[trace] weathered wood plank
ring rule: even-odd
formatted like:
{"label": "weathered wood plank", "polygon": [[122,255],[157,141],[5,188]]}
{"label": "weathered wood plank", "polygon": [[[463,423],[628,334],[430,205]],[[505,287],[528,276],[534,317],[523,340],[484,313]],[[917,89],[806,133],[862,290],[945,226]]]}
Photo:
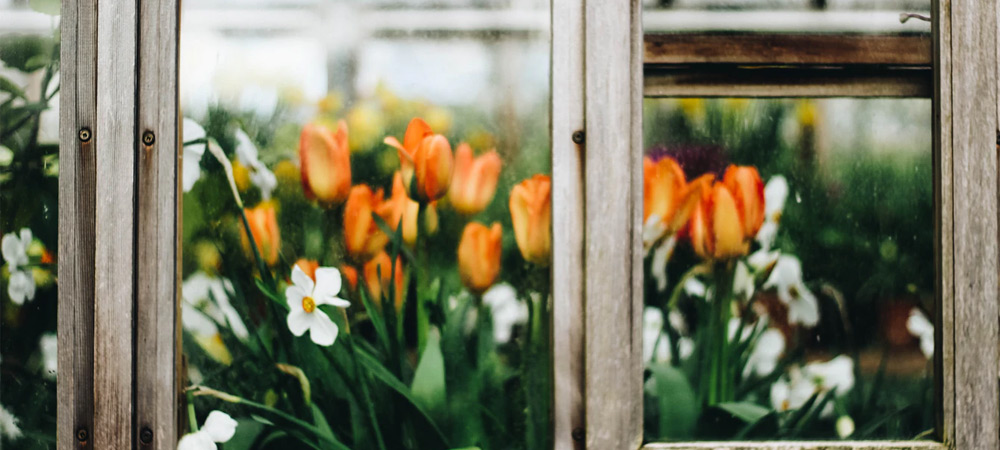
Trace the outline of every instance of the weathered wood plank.
{"label": "weathered wood plank", "polygon": [[787,65],[911,65],[930,66],[932,59],[932,41],[930,35],[842,34],[826,34],[750,33],[744,34],[679,33],[675,34],[649,34],[644,37],[644,64],[687,64],[710,63]]}
{"label": "weathered wood plank", "polygon": [[946,333],[953,334],[954,370],[954,447],[961,449],[1000,449],[1000,399],[998,395],[998,335],[997,311],[999,247],[997,241],[997,113],[997,0],[983,0],[975,2],[951,2],[942,13],[950,10],[951,106],[952,183],[954,272],[953,323]]}
{"label": "weathered wood plank", "polygon": [[955,443],[954,380],[954,249],[952,156],[951,29],[950,0],[935,0],[932,11],[933,19],[932,29],[934,50],[933,77],[934,81],[933,112],[933,147],[935,166],[934,174],[936,215],[935,220],[935,260],[936,264],[935,345],[934,365],[935,369],[935,404],[937,413],[936,428],[938,440],[948,443]]}
{"label": "weathered wood plank", "polygon": [[636,292],[636,273],[634,249],[637,241],[634,203],[637,195],[634,178],[641,167],[641,145],[636,141],[637,113],[641,99],[641,6],[637,0],[626,2],[608,2],[589,0],[585,4],[585,100],[586,148],[584,160],[586,205],[585,210],[586,249],[585,254],[585,371],[586,445],[588,449],[637,448],[641,445],[642,410],[641,395],[641,371],[634,367],[641,344],[635,307],[641,300],[641,288]]}
{"label": "weathered wood plank", "polygon": [[584,429],[583,379],[584,347],[584,262],[584,219],[583,146],[573,142],[573,134],[584,129],[584,97],[583,0],[553,2],[551,23],[552,79],[560,81],[551,83],[551,139],[553,178],[553,257],[552,261],[553,289],[553,367],[554,385],[553,420],[554,448],[558,450],[582,450],[585,446],[580,434]]}
{"label": "weathered wood plank", "polygon": [[763,442],[707,442],[685,443],[661,443],[644,445],[641,450],[945,450],[949,447],[942,443],[925,441],[808,441],[804,442],[796,441],[765,441]]}
{"label": "weathered wood plank", "polygon": [[788,97],[792,96],[815,97],[913,97],[930,98],[933,91],[933,78],[931,69],[912,69],[898,70],[854,68],[837,69],[783,68],[746,68],[727,65],[702,65],[682,68],[664,69],[646,68],[644,94],[650,97]]}
{"label": "weathered wood plank", "polygon": [[94,135],[98,184],[96,191],[95,267],[94,386],[95,412],[94,448],[123,449],[132,448],[133,369],[134,205],[135,122],[136,78],[135,72],[137,1],[110,0],[102,2],[97,12],[97,120]]}
{"label": "weathered wood plank", "polygon": [[[64,0],[61,7],[60,96],[60,139],[58,274],[58,315],[57,448],[92,448],[93,424],[94,284],[94,239],[96,184],[94,141],[81,142],[78,133],[82,129],[94,130],[96,114],[96,0]],[[78,430],[84,430],[83,440],[78,439]]]}
{"label": "weathered wood plank", "polygon": [[[178,75],[179,3],[174,0],[139,4],[138,108],[136,244],[137,266],[143,268],[136,273],[136,388],[135,392],[137,448],[166,450],[175,448],[178,435],[178,409],[180,356],[177,291],[180,257],[178,249],[179,209],[180,196],[178,174],[180,151],[178,136]],[[147,145],[147,135],[153,143]]]}

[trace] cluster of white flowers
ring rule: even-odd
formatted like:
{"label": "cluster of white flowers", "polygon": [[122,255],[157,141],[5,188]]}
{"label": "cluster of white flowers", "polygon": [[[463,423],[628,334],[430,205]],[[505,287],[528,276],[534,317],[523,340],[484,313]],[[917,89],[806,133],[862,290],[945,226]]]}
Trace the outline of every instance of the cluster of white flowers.
{"label": "cluster of white flowers", "polygon": [[[670,363],[674,357],[670,337],[664,330],[664,318],[660,309],[648,306],[644,309],[643,322],[643,360],[646,364],[653,363]],[[694,342],[688,337],[682,336],[677,340],[678,356],[681,361],[687,358],[694,352]],[[680,314],[672,311],[668,318],[672,327],[678,330],[683,328],[683,319]]]}
{"label": "cluster of white flowers", "polygon": [[[801,368],[793,367],[788,373],[773,384],[771,388],[771,399],[772,407],[778,411],[787,411],[801,408],[813,395],[818,393],[822,395],[833,390],[835,397],[840,397],[848,393],[855,384],[853,359],[845,355],[840,355],[827,362],[816,362],[807,364]],[[827,404],[821,413],[821,417],[830,417],[834,411],[832,402]]]}
{"label": "cluster of white flowers", "polygon": [[920,345],[920,349],[927,359],[932,359],[934,352],[934,327],[923,312],[917,308],[913,308],[907,321],[907,326],[908,330],[911,334],[919,339]]}
{"label": "cluster of white flowers", "polygon": [[8,284],[8,294],[12,302],[19,305],[34,298],[36,289],[36,284],[31,268],[27,267],[28,261],[28,249],[32,242],[32,231],[27,228],[22,228],[18,234],[12,233],[5,234],[0,242],[0,252],[6,262],[10,276]]}
{"label": "cluster of white flowers", "polygon": [[22,437],[22,432],[18,425],[18,420],[14,415],[1,405],[0,406],[0,437],[6,438],[8,440],[12,441]]}
{"label": "cluster of white flowers", "polygon": [[209,413],[203,426],[196,432],[187,434],[178,441],[177,450],[218,450],[217,443],[224,443],[230,440],[234,436],[238,423],[227,414],[216,410]]}
{"label": "cluster of white flowers", "polygon": [[[518,299],[516,289],[508,283],[501,283],[493,286],[482,295],[482,302],[490,307],[493,327],[494,340],[498,343],[507,343],[511,338],[514,326],[526,323],[529,317],[528,305]],[[535,300],[540,301],[540,298]]]}
{"label": "cluster of white flowers", "polygon": [[[248,169],[250,173],[250,181],[260,189],[263,199],[269,199],[277,184],[276,176],[258,159],[258,150],[249,137],[242,129],[237,129],[235,133],[237,144],[235,151],[237,161]],[[184,193],[190,191],[201,175],[200,161],[208,145],[205,141],[184,146],[182,176]],[[206,139],[206,132],[198,123],[191,119],[184,117],[183,126],[183,142],[200,141]],[[229,174],[226,174],[231,178],[231,167],[227,167]]]}

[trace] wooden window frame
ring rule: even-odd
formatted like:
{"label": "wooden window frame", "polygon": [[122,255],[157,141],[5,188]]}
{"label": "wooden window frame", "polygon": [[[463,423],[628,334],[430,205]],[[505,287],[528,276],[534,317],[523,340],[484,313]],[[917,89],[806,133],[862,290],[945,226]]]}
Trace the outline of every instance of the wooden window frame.
{"label": "wooden window frame", "polygon": [[[793,95],[854,95],[929,96],[934,100],[935,220],[938,307],[936,360],[939,442],[795,442],[642,444],[641,320],[642,99],[644,95],[726,96],[724,70],[679,79],[676,64],[758,64],[756,60],[724,60],[735,53],[715,53],[716,60],[703,61],[706,51],[689,42],[688,60],[652,60],[644,83],[644,62],[657,42],[643,40],[640,1],[553,0],[551,17],[552,76],[553,251],[554,440],[556,449],[928,449],[994,449],[1000,447],[1000,397],[998,393],[998,180],[997,145],[1000,48],[997,44],[998,0],[970,2],[935,0],[930,71],[897,73],[854,72],[849,83],[833,83],[844,74],[809,73],[811,83],[801,83]],[[180,161],[178,83],[179,0],[153,2],[64,0],[62,6],[60,137],[58,449],[129,448],[170,450],[179,436],[179,281]],[[921,66],[926,53],[867,54],[869,59],[896,57],[902,66]],[[773,96],[773,86],[763,82],[741,88],[744,95]],[[811,71],[831,61],[783,61]]]}

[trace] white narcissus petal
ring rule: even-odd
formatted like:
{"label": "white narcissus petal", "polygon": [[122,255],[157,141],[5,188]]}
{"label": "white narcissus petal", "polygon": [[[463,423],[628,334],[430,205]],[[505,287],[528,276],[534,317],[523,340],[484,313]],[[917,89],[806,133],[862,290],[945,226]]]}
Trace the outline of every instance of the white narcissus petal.
{"label": "white narcissus petal", "polygon": [[643,226],[642,235],[645,250],[648,252],[652,247],[666,232],[666,226],[658,214],[651,214],[647,219]]}
{"label": "white narcissus petal", "polygon": [[654,353],[659,347],[658,341],[661,335],[664,321],[662,313],[658,308],[648,306],[644,308],[643,317],[643,361],[647,362],[652,360]]}
{"label": "white narcissus petal", "polygon": [[0,240],[0,253],[8,264],[9,270],[13,271],[28,263],[28,258],[27,251],[32,239],[31,229],[25,228],[20,229],[20,236],[14,233],[9,233],[3,236],[2,240]]}
{"label": "white narcissus petal", "polygon": [[311,277],[304,272],[298,265],[295,265],[292,270],[291,277],[293,284],[301,289],[305,296],[314,296],[314,289],[315,285]]}
{"label": "white narcissus petal", "polygon": [[744,368],[743,374],[745,377],[751,374],[755,374],[760,377],[767,376],[776,369],[778,360],[785,349],[785,342],[784,335],[778,330],[770,328],[763,332],[756,342],[754,347]]}
{"label": "white narcissus petal", "polygon": [[307,292],[301,287],[296,285],[289,285],[285,291],[285,295],[287,304],[292,312],[299,311],[303,311],[303,307],[302,302],[303,298],[307,296]]}
{"label": "white narcissus petal", "polygon": [[186,302],[181,302],[181,316],[183,328],[193,334],[200,336],[215,336],[218,332],[218,328],[213,320],[190,304]]}
{"label": "white narcissus petal", "polygon": [[[813,327],[817,325],[819,321],[819,307],[817,298],[812,293],[802,282],[794,286],[794,290],[790,289],[786,290],[789,298],[788,302],[788,317],[789,323],[796,324],[801,324],[806,327]],[[781,296],[781,291],[779,291],[779,299]],[[792,295],[793,291],[795,295]]]}
{"label": "white narcissus petal", "polygon": [[296,336],[302,336],[313,324],[313,313],[306,313],[300,306],[298,310],[293,310],[289,312],[286,320],[290,331]]}
{"label": "white narcissus petal", "polygon": [[0,406],[0,436],[4,437],[11,442],[18,439],[23,435],[18,425],[18,419],[10,412],[2,406]]}
{"label": "white narcissus petal", "polygon": [[58,341],[55,333],[46,333],[41,336],[39,342],[40,352],[42,356],[43,366],[43,377],[49,379],[56,379],[58,364]]}
{"label": "white narcissus petal", "polygon": [[183,192],[189,192],[200,178],[201,174],[200,160],[202,155],[189,148],[194,146],[189,146],[184,148],[183,153],[182,174]]}
{"label": "white narcissus petal", "polygon": [[482,295],[483,304],[490,306],[495,341],[500,344],[509,342],[515,325],[526,323],[529,314],[527,305],[518,299],[516,290],[509,283],[502,283],[493,286]]}
{"label": "white narcissus petal", "polygon": [[807,364],[803,369],[807,377],[818,383],[818,387],[823,390],[835,390],[837,395],[841,396],[847,393],[855,385],[853,360],[849,357],[845,355],[841,355],[825,363],[815,363]]}
{"label": "white narcissus petal", "polygon": [[[762,248],[749,256],[747,262],[752,269],[756,272],[759,272],[765,270],[773,264],[775,264],[781,255],[780,251],[776,250],[772,251]],[[769,287],[765,285],[765,289]]]}
{"label": "white narcissus petal", "polygon": [[786,178],[781,175],[775,175],[769,179],[764,189],[765,205],[765,216],[770,220],[775,221],[779,218],[789,194],[789,187]]}
{"label": "white narcissus petal", "polygon": [[28,228],[22,228],[20,231],[20,238],[21,244],[26,252],[28,247],[29,247],[33,238],[32,231]]}
{"label": "white narcissus petal", "polygon": [[686,280],[683,287],[684,290],[687,295],[695,297],[704,298],[707,293],[707,289],[704,283],[696,278],[692,277]]}
{"label": "white narcissus petal", "polygon": [[761,249],[765,251],[769,249],[773,246],[777,236],[778,228],[778,223],[770,220],[765,220],[762,224],[755,238],[756,241],[760,243]]}
{"label": "white narcissus petal", "polygon": [[177,450],[217,450],[217,446],[208,434],[198,431],[200,432],[191,433],[184,436],[178,441]]}
{"label": "white narcissus petal", "polygon": [[210,412],[201,431],[209,435],[214,442],[224,443],[230,440],[235,433],[236,429],[238,423],[227,414],[217,410]]}
{"label": "white narcissus petal", "polygon": [[929,359],[933,357],[934,351],[934,327],[921,310],[917,308],[913,308],[907,321],[907,330],[914,336],[920,339],[920,348],[925,357]]}
{"label": "white narcissus petal", "polygon": [[315,313],[310,328],[310,337],[315,344],[322,346],[329,346],[334,343],[338,334],[339,328],[325,313]]}
{"label": "white narcissus petal", "polygon": [[738,261],[736,265],[733,284],[733,291],[744,300],[748,300],[753,296],[755,288],[754,279],[747,266],[742,261]]}
{"label": "white narcissus petal", "polygon": [[258,162],[253,168],[250,174],[250,181],[261,190],[262,199],[266,200],[270,199],[272,192],[277,186],[277,180],[275,175],[262,163]]}
{"label": "white narcissus petal", "polygon": [[669,260],[672,254],[676,244],[676,239],[672,236],[663,242],[654,250],[653,257],[651,261],[651,271],[654,278],[656,280],[657,290],[661,292],[665,290],[668,282],[666,268]]}
{"label": "white narcissus petal", "polygon": [[315,273],[316,279],[316,284],[312,295],[317,304],[327,304],[341,291],[342,278],[340,272],[337,268],[329,267],[321,267],[316,269]]}
{"label": "white narcissus petal", "polygon": [[237,142],[235,153],[240,163],[248,168],[253,168],[258,162],[258,152],[257,148],[248,135],[241,129],[237,129],[234,136]]}
{"label": "white narcissus petal", "polygon": [[25,301],[29,301],[33,299],[35,295],[35,282],[30,272],[16,270],[10,274],[8,289],[8,293],[12,302],[18,305],[22,305]]}
{"label": "white narcissus petal", "polygon": [[770,396],[772,407],[775,410],[780,412],[787,411],[790,407],[789,397],[790,395],[790,387],[788,382],[783,379],[779,379],[772,384],[770,392]]}

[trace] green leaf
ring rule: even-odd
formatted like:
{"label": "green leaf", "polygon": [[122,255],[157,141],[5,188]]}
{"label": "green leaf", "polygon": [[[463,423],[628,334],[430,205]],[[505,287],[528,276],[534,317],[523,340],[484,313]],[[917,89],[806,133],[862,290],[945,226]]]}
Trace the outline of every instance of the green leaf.
{"label": "green leaf", "polygon": [[237,419],[236,432],[232,438],[225,443],[226,450],[247,450],[251,449],[254,443],[259,437],[265,426],[259,420]]}
{"label": "green leaf", "polygon": [[770,412],[768,409],[756,404],[748,402],[734,402],[730,403],[721,403],[714,406],[725,411],[737,418],[745,422],[750,423],[756,422],[765,416]]}
{"label": "green leaf", "polygon": [[32,72],[41,68],[45,67],[52,53],[53,45],[53,39],[39,36],[9,36],[0,41],[0,60],[8,66],[23,72]]}
{"label": "green leaf", "polygon": [[12,81],[5,77],[0,76],[0,92],[5,92],[10,93],[13,97],[18,98],[24,98],[25,96],[24,91],[16,84]]}
{"label": "green leaf", "polygon": [[645,388],[656,400],[656,404],[659,415],[659,435],[655,438],[663,438],[673,440],[679,440],[690,439],[693,435],[699,413],[699,406],[694,390],[682,372],[678,369],[666,364],[653,364],[650,369],[652,375]]}
{"label": "green leaf", "polygon": [[419,362],[415,371],[411,388],[414,398],[430,411],[438,411],[445,406],[446,398],[444,359],[441,350],[441,342],[440,335],[435,329],[428,333],[428,338]]}
{"label": "green leaf", "polygon": [[313,422],[320,435],[332,440],[336,440],[334,434],[330,426],[323,413],[314,402],[311,407],[313,418]]}
{"label": "green leaf", "polygon": [[383,218],[372,212],[372,216],[379,229],[388,236],[389,236],[392,242],[399,250],[410,264],[416,262],[416,258],[402,240],[402,218],[399,224],[397,224],[397,231],[393,232]]}

